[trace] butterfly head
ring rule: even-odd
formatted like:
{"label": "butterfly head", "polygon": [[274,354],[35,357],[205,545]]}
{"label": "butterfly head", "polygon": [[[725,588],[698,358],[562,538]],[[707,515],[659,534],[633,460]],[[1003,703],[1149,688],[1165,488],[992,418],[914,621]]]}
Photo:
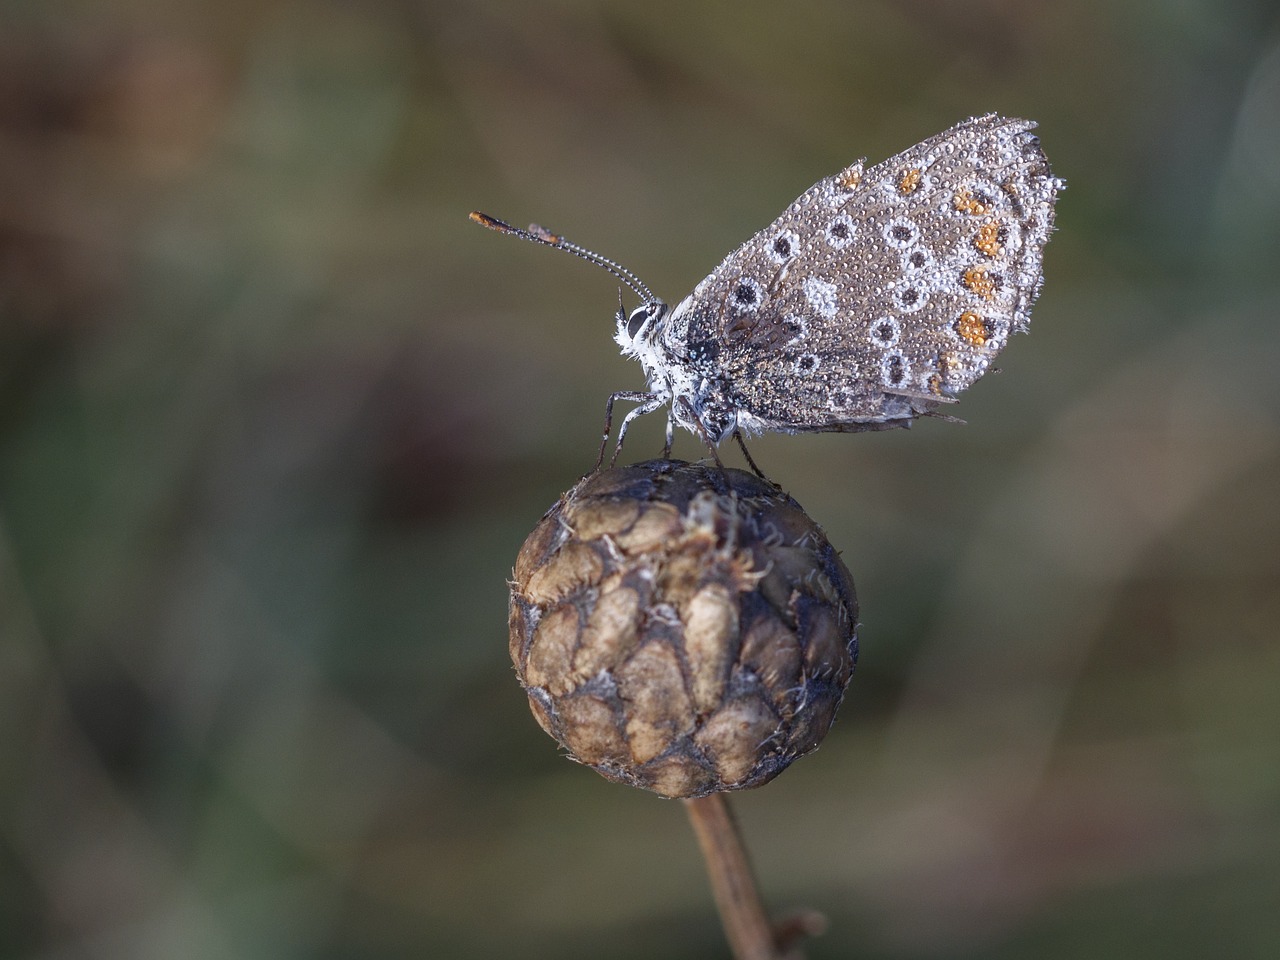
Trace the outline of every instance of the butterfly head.
{"label": "butterfly head", "polygon": [[616,329],[615,340],[621,348],[624,354],[633,357],[642,357],[648,345],[652,343],[659,323],[669,310],[663,301],[654,299],[647,301],[628,313],[620,302],[616,315]]}

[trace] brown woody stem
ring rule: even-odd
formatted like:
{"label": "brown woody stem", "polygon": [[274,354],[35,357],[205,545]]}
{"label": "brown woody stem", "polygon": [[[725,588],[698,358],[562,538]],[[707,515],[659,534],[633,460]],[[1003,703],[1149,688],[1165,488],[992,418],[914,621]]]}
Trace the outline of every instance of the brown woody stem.
{"label": "brown woody stem", "polygon": [[782,956],[760,896],[741,835],[724,793],[714,793],[705,797],[683,801],[707,865],[714,896],[735,960],[781,960]]}

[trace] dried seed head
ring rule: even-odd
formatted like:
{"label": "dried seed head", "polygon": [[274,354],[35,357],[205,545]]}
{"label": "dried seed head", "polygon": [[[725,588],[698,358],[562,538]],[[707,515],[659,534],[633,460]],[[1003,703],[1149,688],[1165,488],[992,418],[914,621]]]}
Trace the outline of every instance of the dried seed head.
{"label": "dried seed head", "polygon": [[510,653],[538,723],[576,759],[607,777],[670,797],[693,797],[763,784],[819,744],[832,722],[857,660],[857,605],[851,576],[819,528],[789,496],[748,473],[668,460],[655,460],[591,475],[570,491],[544,517],[519,552],[511,585]]}

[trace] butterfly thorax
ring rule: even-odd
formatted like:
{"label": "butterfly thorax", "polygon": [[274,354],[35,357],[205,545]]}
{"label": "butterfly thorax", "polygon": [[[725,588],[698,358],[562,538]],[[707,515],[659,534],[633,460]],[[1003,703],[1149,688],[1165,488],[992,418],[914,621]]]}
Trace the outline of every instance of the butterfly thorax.
{"label": "butterfly thorax", "polygon": [[689,296],[672,310],[659,300],[646,303],[627,314],[620,308],[616,317],[617,329],[615,339],[625,356],[639,360],[644,370],[650,392],[672,404],[671,417],[680,426],[717,443],[729,436],[737,425],[738,411],[729,394],[719,362],[717,342],[713,341],[691,343],[688,339],[689,317],[695,297]]}

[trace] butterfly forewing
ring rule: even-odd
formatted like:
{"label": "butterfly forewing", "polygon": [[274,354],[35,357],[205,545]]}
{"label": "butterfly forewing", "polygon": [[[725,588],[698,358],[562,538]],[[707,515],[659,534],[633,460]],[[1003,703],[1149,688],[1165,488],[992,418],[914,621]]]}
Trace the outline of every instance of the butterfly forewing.
{"label": "butterfly forewing", "polygon": [[1054,199],[1061,182],[1053,178],[1028,121],[989,116],[969,120],[871,168],[858,163],[808,189],[775,221],[732,253],[697,287],[677,333],[686,346],[713,360],[715,373],[747,429],[789,431],[854,429],[907,421],[948,401],[982,375],[1014,331],[1024,330],[1040,284],[1042,250],[1051,229]]}

